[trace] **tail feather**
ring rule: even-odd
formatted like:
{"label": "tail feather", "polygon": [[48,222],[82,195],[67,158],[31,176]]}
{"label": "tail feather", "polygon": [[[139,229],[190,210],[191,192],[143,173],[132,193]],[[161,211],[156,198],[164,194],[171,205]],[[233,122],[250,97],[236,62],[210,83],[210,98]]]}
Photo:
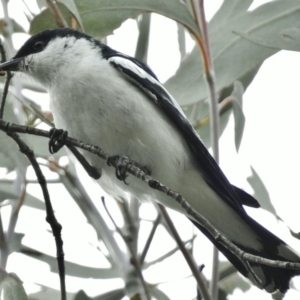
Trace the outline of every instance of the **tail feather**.
{"label": "tail feather", "polygon": [[[300,256],[296,253],[283,241],[270,232],[250,217],[245,215],[246,219],[244,219],[257,235],[257,239],[262,242],[263,247],[260,251],[235,243],[239,248],[248,253],[273,260],[300,262]],[[297,275],[300,275],[300,271],[291,269],[277,268],[255,263],[250,262],[250,264],[253,269],[262,282],[264,289],[271,293],[278,291],[284,294],[289,288],[289,283],[292,278]],[[234,254],[221,244],[216,241],[207,230],[193,220],[191,220],[194,224],[227,258],[234,266],[238,271],[253,282],[255,283],[242,262]]]}

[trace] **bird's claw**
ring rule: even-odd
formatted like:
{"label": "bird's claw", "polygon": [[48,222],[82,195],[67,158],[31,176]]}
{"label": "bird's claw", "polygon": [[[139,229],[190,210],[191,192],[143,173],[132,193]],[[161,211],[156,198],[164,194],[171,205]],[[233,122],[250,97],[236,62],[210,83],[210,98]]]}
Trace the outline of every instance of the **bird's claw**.
{"label": "bird's claw", "polygon": [[132,165],[132,161],[129,157],[125,156],[115,155],[114,156],[110,156],[107,160],[107,164],[110,166],[112,165],[116,165],[116,171],[115,173],[117,178],[122,181],[126,184],[128,185],[127,181],[126,183],[126,179],[128,176],[127,172],[128,168]]}
{"label": "bird's claw", "polygon": [[49,152],[52,154],[57,153],[65,144],[66,139],[68,135],[68,132],[61,129],[52,128],[49,133],[50,140],[49,141]]}

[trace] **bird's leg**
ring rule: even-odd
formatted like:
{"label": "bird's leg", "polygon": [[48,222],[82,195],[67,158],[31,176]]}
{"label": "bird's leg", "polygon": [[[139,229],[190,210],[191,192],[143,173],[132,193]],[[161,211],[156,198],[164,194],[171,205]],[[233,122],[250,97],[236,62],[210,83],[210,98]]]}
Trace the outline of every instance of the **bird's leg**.
{"label": "bird's leg", "polygon": [[[49,133],[50,140],[49,141],[49,150],[51,154],[53,154],[57,152],[65,145],[66,137],[68,136],[68,132],[61,129],[52,128]],[[73,146],[69,145],[68,148],[74,155],[84,168],[88,174],[88,175],[94,179],[99,179],[101,176],[101,172],[96,168],[88,163],[88,162],[80,152]]]}
{"label": "bird's leg", "polygon": [[142,166],[137,163],[127,156],[121,155],[112,155],[114,156],[110,156],[107,160],[107,163],[109,166],[114,165],[116,168],[116,177],[123,182],[128,185],[126,181],[127,175],[128,177],[127,171],[130,166],[135,166],[139,168],[145,172],[146,174],[150,174],[150,169],[146,166]]}

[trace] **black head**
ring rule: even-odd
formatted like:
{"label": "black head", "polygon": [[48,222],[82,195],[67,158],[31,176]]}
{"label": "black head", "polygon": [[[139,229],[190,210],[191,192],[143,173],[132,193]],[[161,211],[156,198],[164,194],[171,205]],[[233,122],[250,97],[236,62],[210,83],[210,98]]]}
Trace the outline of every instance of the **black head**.
{"label": "black head", "polygon": [[21,47],[17,53],[14,58],[19,58],[28,56],[28,55],[40,52],[44,50],[50,41],[58,37],[63,37],[72,36],[76,38],[81,38],[92,39],[91,37],[87,35],[73,29],[69,28],[61,28],[59,29],[45,30],[33,36],[27,40],[25,44]]}
{"label": "black head", "polygon": [[70,28],[63,28],[59,29],[46,30],[41,32],[35,35],[28,39],[25,43],[19,50],[15,56],[11,60],[4,63],[0,65],[0,70],[7,71],[18,71],[19,67],[19,63],[26,57],[29,55],[41,52],[45,49],[50,41],[58,37],[66,37],[71,36],[77,38],[75,39],[84,38],[89,40],[93,40],[93,38],[85,34]]}

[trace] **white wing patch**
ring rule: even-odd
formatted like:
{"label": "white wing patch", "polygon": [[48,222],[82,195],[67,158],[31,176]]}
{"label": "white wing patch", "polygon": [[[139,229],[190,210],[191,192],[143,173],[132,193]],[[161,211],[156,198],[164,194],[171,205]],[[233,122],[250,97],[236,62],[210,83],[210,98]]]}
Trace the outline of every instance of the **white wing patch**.
{"label": "white wing patch", "polygon": [[[130,60],[117,56],[113,56],[108,59],[109,62],[123,67],[130,70],[140,77],[146,79],[148,79],[151,83],[160,87],[168,96],[169,100],[173,105],[181,114],[186,120],[186,117],[180,106],[172,96],[164,87],[161,83],[154,78],[140,67]],[[156,96],[152,93],[149,91],[148,93],[152,95],[152,97]],[[140,86],[145,90],[148,88]]]}

